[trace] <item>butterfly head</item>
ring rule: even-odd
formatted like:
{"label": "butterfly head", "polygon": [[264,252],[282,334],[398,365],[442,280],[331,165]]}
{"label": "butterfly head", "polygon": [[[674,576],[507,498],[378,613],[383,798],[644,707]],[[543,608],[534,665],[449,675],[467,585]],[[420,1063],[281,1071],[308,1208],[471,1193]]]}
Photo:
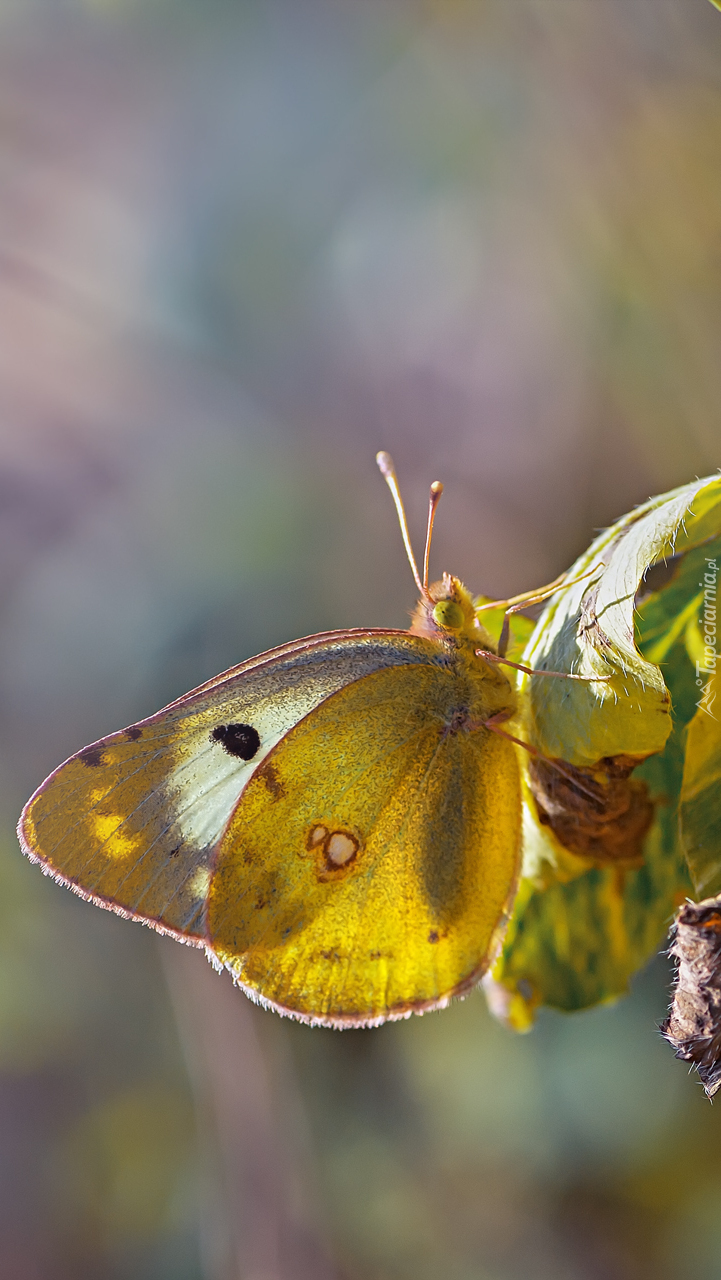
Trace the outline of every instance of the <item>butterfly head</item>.
{"label": "butterfly head", "polygon": [[490,636],[478,621],[472,596],[458,578],[446,573],[441,580],[431,585],[419,600],[414,613],[410,630],[414,634],[437,639],[445,639],[461,643],[469,640],[476,647],[493,648],[493,643]]}

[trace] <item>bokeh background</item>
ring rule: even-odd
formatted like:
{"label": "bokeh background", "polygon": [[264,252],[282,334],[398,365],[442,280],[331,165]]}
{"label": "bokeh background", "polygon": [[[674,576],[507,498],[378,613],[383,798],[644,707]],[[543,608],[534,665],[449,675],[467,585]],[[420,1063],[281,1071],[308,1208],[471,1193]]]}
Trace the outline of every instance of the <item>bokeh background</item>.
{"label": "bokeh background", "polygon": [[388,494],[372,462],[378,447],[394,452],[417,538],[432,478],[446,481],[433,560],[489,595],[524,590],[556,576],[601,527],[647,496],[715,470],[721,461],[721,15],[705,0],[1,0],[0,38],[0,1275],[7,1280],[710,1280],[721,1275],[721,1118],[658,1035],[670,975],[659,957],[618,1005],[569,1018],[547,1012],[523,1039],[495,1026],[477,995],[445,1012],[367,1032],[312,1031],[255,1009],[196,953],[76,900],[21,859],[13,829],[21,804],[48,771],[84,743],[142,717],[225,667],[271,645],[324,628],[405,624],[415,597]]}

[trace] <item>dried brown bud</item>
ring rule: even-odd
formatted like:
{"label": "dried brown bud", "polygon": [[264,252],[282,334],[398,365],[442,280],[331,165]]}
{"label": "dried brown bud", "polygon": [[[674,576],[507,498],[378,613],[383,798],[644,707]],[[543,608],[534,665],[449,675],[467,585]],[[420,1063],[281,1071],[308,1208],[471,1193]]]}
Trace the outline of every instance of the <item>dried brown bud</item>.
{"label": "dried brown bud", "polygon": [[669,954],[675,959],[677,968],[676,983],[669,1015],[662,1028],[663,1034],[675,1049],[676,1057],[694,1064],[708,1097],[712,1098],[721,1085],[721,897],[707,899],[699,903],[687,902],[677,913]]}

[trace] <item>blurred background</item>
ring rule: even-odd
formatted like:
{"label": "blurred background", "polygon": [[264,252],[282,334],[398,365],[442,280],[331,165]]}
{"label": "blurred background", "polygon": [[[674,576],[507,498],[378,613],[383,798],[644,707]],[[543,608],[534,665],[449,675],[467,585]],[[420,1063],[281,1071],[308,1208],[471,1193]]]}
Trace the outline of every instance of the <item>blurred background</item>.
{"label": "blurred background", "polygon": [[721,1276],[721,1117],[658,1036],[670,975],[661,957],[640,977],[627,1001],[572,1018],[546,1013],[523,1039],[495,1026],[477,995],[445,1012],[363,1033],[310,1030],[254,1008],[196,953],[79,901],[22,859],[13,832],[21,804],[53,766],[87,742],[142,717],[222,669],[270,645],[329,627],[405,625],[415,597],[389,496],[372,460],[381,446],[394,452],[416,537],[421,537],[429,481],[445,481],[433,562],[490,595],[529,589],[562,571],[600,528],[646,497],[715,470],[721,458],[721,16],[706,0],[0,0],[0,1274],[4,1280],[707,1280]]}

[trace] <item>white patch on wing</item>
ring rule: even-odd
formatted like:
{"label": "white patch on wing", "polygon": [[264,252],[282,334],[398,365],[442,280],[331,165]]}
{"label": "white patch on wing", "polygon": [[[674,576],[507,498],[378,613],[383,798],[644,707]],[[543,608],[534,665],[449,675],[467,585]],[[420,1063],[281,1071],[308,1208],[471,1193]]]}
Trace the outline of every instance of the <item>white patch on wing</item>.
{"label": "white patch on wing", "polygon": [[250,777],[274,747],[298,721],[310,712],[323,698],[328,690],[316,687],[307,690],[293,689],[279,699],[256,704],[250,717],[247,706],[233,716],[225,704],[219,711],[216,723],[251,723],[260,735],[260,747],[251,761],[245,761],[228,753],[220,742],[211,741],[210,734],[214,725],[208,722],[207,713],[202,716],[202,727],[191,727],[192,721],[188,722],[178,747],[177,762],[169,773],[165,786],[166,794],[172,805],[174,820],[180,828],[184,842],[198,850],[213,846],[222,834]]}

